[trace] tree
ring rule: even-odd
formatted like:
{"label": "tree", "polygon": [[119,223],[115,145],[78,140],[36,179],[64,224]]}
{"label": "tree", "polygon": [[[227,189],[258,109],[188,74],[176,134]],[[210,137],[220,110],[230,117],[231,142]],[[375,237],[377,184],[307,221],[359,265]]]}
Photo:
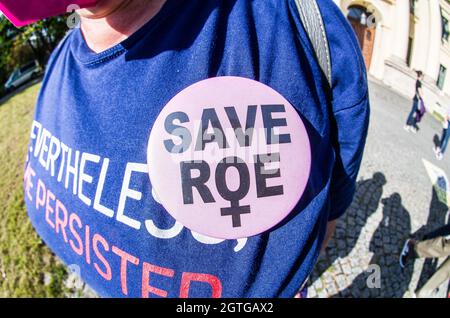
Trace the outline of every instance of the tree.
{"label": "tree", "polygon": [[66,18],[63,16],[53,18],[45,19],[21,28],[17,28],[10,23],[4,16],[0,15],[0,96],[2,95],[3,85],[6,81],[12,71],[19,66],[33,59],[38,61],[44,67],[51,53],[68,30],[66,23]]}

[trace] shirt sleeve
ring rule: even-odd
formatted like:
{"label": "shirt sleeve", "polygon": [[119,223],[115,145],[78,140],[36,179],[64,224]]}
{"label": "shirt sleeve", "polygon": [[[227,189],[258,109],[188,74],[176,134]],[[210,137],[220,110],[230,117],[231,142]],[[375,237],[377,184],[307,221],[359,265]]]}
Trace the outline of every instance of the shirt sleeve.
{"label": "shirt sleeve", "polygon": [[352,202],[356,189],[356,180],[360,168],[368,130],[370,110],[367,77],[365,65],[358,42],[352,28],[337,6],[330,0],[317,0],[322,13],[330,49],[332,72],[332,119],[331,126],[333,146],[336,154],[336,158],[330,185],[331,210],[329,220],[334,220],[343,215]]}

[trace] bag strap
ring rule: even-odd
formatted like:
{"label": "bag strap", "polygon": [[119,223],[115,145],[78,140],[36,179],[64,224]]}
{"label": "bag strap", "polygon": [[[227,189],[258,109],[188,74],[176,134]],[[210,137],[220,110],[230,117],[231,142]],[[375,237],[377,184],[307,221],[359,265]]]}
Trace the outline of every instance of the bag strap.
{"label": "bag strap", "polygon": [[324,24],[320,10],[317,4],[316,0],[294,0],[298,9],[300,18],[311,42],[320,67],[324,74],[330,87],[332,87],[332,83],[331,62],[329,46]]}

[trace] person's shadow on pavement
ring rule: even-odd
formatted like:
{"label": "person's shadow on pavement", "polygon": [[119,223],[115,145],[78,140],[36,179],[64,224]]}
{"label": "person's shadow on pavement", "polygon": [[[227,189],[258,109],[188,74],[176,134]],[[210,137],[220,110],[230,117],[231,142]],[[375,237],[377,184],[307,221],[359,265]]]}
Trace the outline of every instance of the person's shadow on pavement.
{"label": "person's shadow on pavement", "polygon": [[388,198],[381,199],[383,205],[383,217],[372,237],[370,244],[369,249],[373,254],[367,270],[356,277],[350,286],[335,297],[347,296],[360,297],[379,297],[398,298],[402,297],[408,289],[413,273],[414,265],[411,261],[404,269],[400,269],[398,258],[402,248],[402,243],[407,239],[411,232],[411,222],[409,212],[404,208],[400,194],[394,193]]}
{"label": "person's shadow on pavement", "polygon": [[386,179],[383,173],[377,171],[371,179],[357,181],[356,192],[353,201],[351,205],[346,212],[337,222],[336,230],[326,249],[324,255],[320,256],[313,273],[310,278],[309,285],[318,278],[334,263],[336,259],[348,256],[355,246],[362,230],[366,223],[368,218],[377,210],[383,191],[383,187],[386,183]]}

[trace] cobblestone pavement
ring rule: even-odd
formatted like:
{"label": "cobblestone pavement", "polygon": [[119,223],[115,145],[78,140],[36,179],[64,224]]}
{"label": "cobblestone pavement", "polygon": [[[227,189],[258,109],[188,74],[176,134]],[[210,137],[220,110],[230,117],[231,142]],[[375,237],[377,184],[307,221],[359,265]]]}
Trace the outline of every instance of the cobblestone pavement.
{"label": "cobblestone pavement", "polygon": [[[450,175],[450,154],[442,161],[436,161],[432,148],[442,130],[442,126],[428,113],[424,119],[417,134],[406,132],[403,127],[410,108],[411,101],[394,93],[382,85],[372,81],[370,85],[372,115],[367,144],[354,201],[344,217],[338,220],[336,232],[325,253],[321,256],[314,272],[310,279],[308,291],[310,297],[411,297],[411,292],[425,283],[443,260],[417,260],[401,270],[398,263],[398,257],[405,239],[411,236],[419,239],[440,228],[448,223],[448,198],[445,193],[450,186],[446,175]],[[447,293],[448,283],[446,281],[432,297],[445,297]]]}

